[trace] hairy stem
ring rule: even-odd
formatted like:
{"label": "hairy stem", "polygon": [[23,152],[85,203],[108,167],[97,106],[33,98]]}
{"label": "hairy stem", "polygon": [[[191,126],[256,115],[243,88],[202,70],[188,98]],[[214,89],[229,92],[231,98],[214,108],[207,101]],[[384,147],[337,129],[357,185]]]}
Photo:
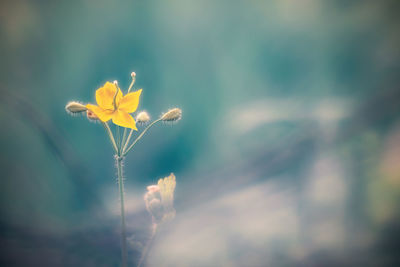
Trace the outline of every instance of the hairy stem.
{"label": "hairy stem", "polygon": [[124,190],[123,169],[123,158],[119,156],[116,156],[116,160],[118,177],[118,182],[120,199],[121,225],[121,251],[122,267],[126,267],[127,265],[127,254],[126,233],[125,213],[124,206]]}

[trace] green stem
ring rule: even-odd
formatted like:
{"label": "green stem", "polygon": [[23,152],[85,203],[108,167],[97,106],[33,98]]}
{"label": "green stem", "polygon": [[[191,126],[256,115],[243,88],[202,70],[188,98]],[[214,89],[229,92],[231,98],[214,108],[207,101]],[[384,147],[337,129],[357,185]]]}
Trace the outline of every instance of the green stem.
{"label": "green stem", "polygon": [[[121,157],[121,144],[117,144],[108,123],[102,123],[109,137],[114,149],[116,154],[115,158],[116,160],[118,180],[121,210],[121,253],[122,267],[127,267],[127,256],[126,233],[125,215],[124,204],[124,191],[123,168],[123,157]],[[117,132],[119,138],[119,132],[117,127],[118,134]]]}
{"label": "green stem", "polygon": [[123,153],[127,148],[128,144],[131,138],[133,133],[133,129],[131,129],[127,139],[125,143],[124,144],[122,151]]}
{"label": "green stem", "polygon": [[142,252],[141,258],[139,260],[137,267],[140,267],[144,261],[148,253],[150,248],[155,235],[157,230],[157,224],[153,224],[153,227],[151,235],[147,243]]}
{"label": "green stem", "polygon": [[132,81],[128,89],[127,93],[129,93],[131,90],[135,82],[135,78],[132,78]]}
{"label": "green stem", "polygon": [[[126,137],[127,139],[126,133],[127,135],[127,128],[124,127],[123,135],[121,144],[121,148],[123,148],[124,150],[125,146],[127,140]],[[123,151],[122,149],[121,151]]]}
{"label": "green stem", "polygon": [[116,160],[118,177],[119,193],[120,197],[121,227],[121,251],[122,267],[126,267],[127,265],[127,254],[126,233],[125,215],[124,204],[124,190],[123,169],[123,158],[119,156],[116,156]]}
{"label": "green stem", "polygon": [[116,125],[116,134],[117,138],[116,142],[118,151],[117,154],[120,155],[121,149],[121,145],[120,130],[120,126]]}
{"label": "green stem", "polygon": [[[125,148],[125,146],[127,139],[126,141],[127,128],[124,127],[123,135],[121,143],[121,147]],[[131,90],[132,89],[135,82],[135,78],[132,78],[132,81],[128,88],[127,93],[128,94]],[[132,132],[132,129],[131,132],[129,136],[131,136]]]}
{"label": "green stem", "polygon": [[122,156],[124,157],[132,148],[142,137],[146,132],[148,130],[156,123],[162,120],[161,119],[161,118],[156,120],[146,127],[142,132],[133,142],[128,148],[126,148],[130,139],[132,132],[132,130],[125,145],[123,150],[122,151]]}
{"label": "green stem", "polygon": [[118,148],[115,141],[114,137],[110,128],[108,124],[109,123],[103,122],[102,123],[104,128],[105,128],[108,135],[115,151],[115,153],[118,153]]}

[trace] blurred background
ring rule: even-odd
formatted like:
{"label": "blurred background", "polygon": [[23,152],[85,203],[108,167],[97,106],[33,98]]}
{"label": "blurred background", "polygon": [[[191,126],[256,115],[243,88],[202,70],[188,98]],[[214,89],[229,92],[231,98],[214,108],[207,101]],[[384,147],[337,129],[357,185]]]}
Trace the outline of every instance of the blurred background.
{"label": "blurred background", "polygon": [[119,230],[119,202],[112,148],[101,124],[89,122],[84,116],[70,117],[63,108],[71,100],[94,103],[95,90],[108,81],[118,80],[122,89],[128,87],[132,70],[137,73],[135,89],[143,88],[139,110],[147,110],[154,119],[173,106],[183,109],[183,119],[174,125],[159,125],[151,129],[127,157],[125,166],[130,265],[134,267],[150,234],[151,219],[145,209],[143,198],[147,186],[174,171],[177,178],[175,197],[176,219],[155,237],[145,266],[398,266],[400,241],[400,28],[400,1],[289,1],[196,1],[190,0],[148,1],[33,1],[0,1],[0,121],[1,125],[0,184],[0,266],[118,266],[120,261]]}

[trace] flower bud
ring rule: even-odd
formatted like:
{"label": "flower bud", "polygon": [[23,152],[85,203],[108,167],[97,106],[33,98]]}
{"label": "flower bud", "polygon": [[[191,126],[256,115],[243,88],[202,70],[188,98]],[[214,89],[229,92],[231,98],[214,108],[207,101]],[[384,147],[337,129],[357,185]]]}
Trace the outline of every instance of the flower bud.
{"label": "flower bud", "polygon": [[95,115],[95,113],[90,110],[87,110],[86,113],[88,119],[91,120],[96,120],[100,119]]}
{"label": "flower bud", "polygon": [[136,73],[134,72],[132,72],[131,75],[132,78],[135,78],[136,77]]}
{"label": "flower bud", "polygon": [[177,121],[181,119],[182,115],[182,113],[181,109],[177,108],[173,108],[168,111],[161,116],[161,120],[169,122]]}
{"label": "flower bud", "polygon": [[144,196],[144,198],[146,205],[147,209],[149,209],[149,203],[154,199],[161,199],[160,192],[159,194],[159,189],[158,185],[150,185],[152,186],[148,186],[147,189],[148,190]]}
{"label": "flower bud", "polygon": [[144,124],[147,123],[150,119],[150,117],[148,113],[144,111],[140,112],[136,117],[136,122]]}
{"label": "flower bud", "polygon": [[158,224],[167,222],[172,220],[175,216],[175,210],[173,206],[174,192],[176,184],[176,180],[174,174],[171,173],[171,175],[159,180],[157,185],[152,185],[147,187],[147,192],[144,197],[146,208],[152,217],[154,223]]}
{"label": "flower bud", "polygon": [[75,101],[70,101],[65,107],[66,111],[72,114],[76,114],[81,113],[88,110],[87,109],[86,106],[80,103]]}
{"label": "flower bud", "polygon": [[160,188],[159,189],[158,185],[149,185],[151,186],[147,186],[148,193],[154,193],[159,192]]}

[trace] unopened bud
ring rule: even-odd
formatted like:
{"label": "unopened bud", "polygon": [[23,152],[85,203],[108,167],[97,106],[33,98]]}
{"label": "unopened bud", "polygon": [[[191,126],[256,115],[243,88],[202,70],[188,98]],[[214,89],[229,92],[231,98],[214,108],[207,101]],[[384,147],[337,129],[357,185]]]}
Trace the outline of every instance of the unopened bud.
{"label": "unopened bud", "polygon": [[182,115],[182,113],[181,109],[177,108],[173,108],[168,111],[161,116],[161,120],[169,122],[177,121],[181,119]]}
{"label": "unopened bud", "polygon": [[158,181],[157,185],[152,185],[147,187],[147,191],[148,190],[144,196],[146,207],[148,211],[152,216],[153,220],[156,224],[168,222],[172,220],[175,216],[175,210],[173,206],[174,192],[176,184],[176,180],[175,175],[171,172],[170,176],[163,178]]}
{"label": "unopened bud", "polygon": [[159,189],[158,185],[150,185],[152,186],[148,186],[147,189],[148,190],[144,196],[144,200],[145,200],[147,206],[153,199],[161,199],[160,192],[159,194]]}
{"label": "unopened bud", "polygon": [[113,82],[114,85],[118,86],[118,82],[119,81],[115,80]]}
{"label": "unopened bud", "polygon": [[147,186],[147,188],[148,192],[152,193],[159,192],[160,189],[158,185],[149,185],[151,186]]}
{"label": "unopened bud", "polygon": [[136,77],[136,73],[134,72],[132,72],[131,75],[132,78],[135,78]]}
{"label": "unopened bud", "polygon": [[80,103],[75,101],[70,101],[65,107],[66,111],[73,114],[81,113],[87,110],[86,106]]}
{"label": "unopened bud", "polygon": [[136,117],[136,122],[144,124],[147,123],[150,119],[150,117],[148,113],[144,111],[140,112]]}
{"label": "unopened bud", "polygon": [[86,113],[88,119],[91,120],[98,120],[99,118],[97,116],[93,111],[89,110],[87,110]]}

